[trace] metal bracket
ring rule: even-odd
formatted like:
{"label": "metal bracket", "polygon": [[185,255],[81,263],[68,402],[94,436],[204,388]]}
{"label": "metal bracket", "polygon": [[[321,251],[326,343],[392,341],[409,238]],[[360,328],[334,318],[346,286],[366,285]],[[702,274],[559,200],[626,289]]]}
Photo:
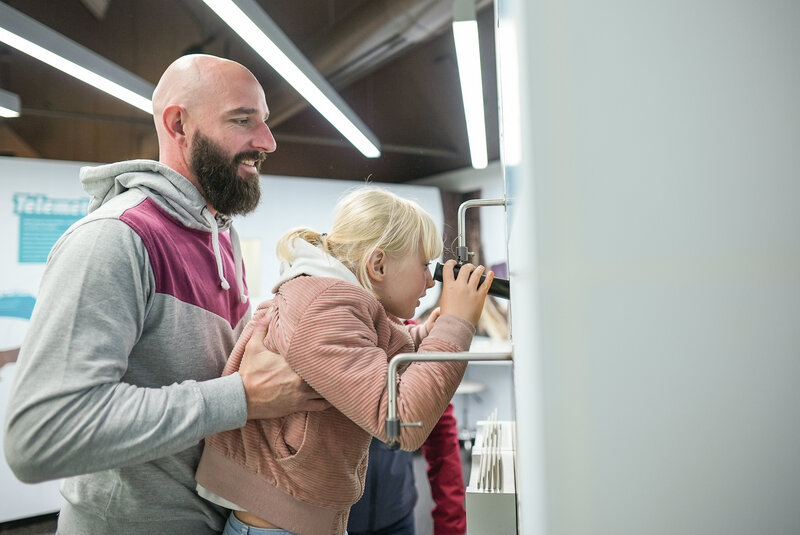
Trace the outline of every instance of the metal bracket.
{"label": "metal bracket", "polygon": [[423,361],[508,361],[513,360],[512,353],[474,353],[470,352],[450,353],[404,353],[396,355],[389,363],[387,378],[388,399],[386,424],[387,446],[391,449],[398,449],[400,428],[409,426],[422,427],[422,422],[414,422],[406,423],[400,422],[397,416],[397,371],[399,367],[407,363]]}

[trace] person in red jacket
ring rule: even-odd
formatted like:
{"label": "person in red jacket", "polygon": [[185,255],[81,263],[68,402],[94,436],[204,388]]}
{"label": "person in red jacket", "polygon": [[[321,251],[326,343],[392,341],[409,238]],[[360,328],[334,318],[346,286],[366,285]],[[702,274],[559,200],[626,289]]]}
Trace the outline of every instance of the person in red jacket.
{"label": "person in red jacket", "polygon": [[428,464],[427,473],[435,506],[432,511],[434,530],[434,535],[463,535],[466,531],[466,512],[464,507],[465,491],[456,420],[451,402],[424,444],[422,450]]}

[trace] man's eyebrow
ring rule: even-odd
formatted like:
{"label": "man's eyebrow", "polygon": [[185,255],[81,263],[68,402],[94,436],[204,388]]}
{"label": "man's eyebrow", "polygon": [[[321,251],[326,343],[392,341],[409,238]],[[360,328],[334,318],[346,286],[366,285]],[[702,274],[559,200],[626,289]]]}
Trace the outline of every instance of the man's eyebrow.
{"label": "man's eyebrow", "polygon": [[[244,107],[241,107],[228,111],[227,113],[228,116],[248,115],[258,115],[259,110],[255,108]],[[267,113],[264,118],[265,122],[269,114]]]}
{"label": "man's eyebrow", "polygon": [[253,115],[258,113],[258,110],[254,108],[241,107],[234,109],[227,112],[227,115],[231,116],[236,115]]}

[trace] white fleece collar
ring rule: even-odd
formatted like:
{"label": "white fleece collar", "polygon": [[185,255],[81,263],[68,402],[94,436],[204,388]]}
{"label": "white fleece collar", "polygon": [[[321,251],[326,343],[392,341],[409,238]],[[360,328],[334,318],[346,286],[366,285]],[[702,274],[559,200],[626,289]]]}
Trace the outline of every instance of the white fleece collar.
{"label": "white fleece collar", "polygon": [[292,243],[294,258],[291,262],[282,262],[280,268],[280,278],[271,292],[276,293],[281,284],[300,275],[306,275],[337,278],[361,286],[355,275],[341,262],[326,252],[302,239],[298,238]]}

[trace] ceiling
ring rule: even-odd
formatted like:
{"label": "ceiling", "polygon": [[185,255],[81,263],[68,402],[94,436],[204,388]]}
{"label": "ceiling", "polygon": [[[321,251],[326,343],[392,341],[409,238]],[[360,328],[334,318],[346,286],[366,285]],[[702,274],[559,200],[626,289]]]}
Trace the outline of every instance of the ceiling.
{"label": "ceiling", "polygon": [[[10,6],[156,85],[162,71],[176,58],[192,50],[226,57],[246,65],[264,86],[271,115],[269,122],[279,147],[267,160],[261,170],[266,174],[362,180],[367,177],[378,182],[405,182],[471,166],[451,27],[453,0],[257,0],[264,10],[327,79],[382,142],[382,157],[367,160],[301,98],[200,0],[2,0]],[[19,94],[23,110],[19,118],[0,119],[0,155],[102,163],[135,158],[157,159],[157,141],[150,116],[0,42],[0,88]],[[494,12],[491,0],[477,0],[489,160],[499,158],[496,66],[494,42]]]}

